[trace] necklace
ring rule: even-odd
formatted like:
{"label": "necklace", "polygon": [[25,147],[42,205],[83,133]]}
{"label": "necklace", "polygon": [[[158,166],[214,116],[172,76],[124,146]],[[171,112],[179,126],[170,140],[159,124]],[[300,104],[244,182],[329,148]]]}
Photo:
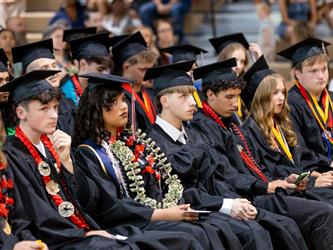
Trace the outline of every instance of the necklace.
{"label": "necklace", "polygon": [[[167,162],[167,158],[164,153],[160,152],[160,148],[155,146],[155,142],[150,139],[152,138],[146,138],[146,134],[138,130],[136,136],[138,137],[134,141],[131,134],[130,134],[121,138],[124,140],[115,140],[111,138],[109,141],[109,146],[111,150],[122,164],[126,172],[126,174],[130,182],[129,187],[130,191],[136,194],[134,200],[152,208],[168,208],[177,205],[183,193],[183,187],[177,175],[172,175],[171,173],[172,169],[171,164]],[[149,173],[155,176],[161,186],[161,180],[162,178],[167,186],[168,190],[161,202],[159,202],[147,196],[145,191],[142,174]],[[134,147],[134,150],[131,150],[130,147]]]}
{"label": "necklace", "polygon": [[[59,194],[60,190],[59,184],[52,180],[50,176],[51,172],[51,168],[41,157],[36,149],[18,125],[16,128],[16,137],[24,144],[35,161],[37,165],[39,173],[42,177],[46,190],[51,197],[53,201],[57,207],[60,215],[67,218],[79,228],[82,229],[89,230],[89,227],[81,215],[76,211],[74,206],[71,202],[65,201],[62,198]],[[56,162],[56,168],[59,175],[61,172],[61,163],[60,159],[52,145],[52,144],[47,135],[43,134],[41,137],[41,141],[51,154]]]}

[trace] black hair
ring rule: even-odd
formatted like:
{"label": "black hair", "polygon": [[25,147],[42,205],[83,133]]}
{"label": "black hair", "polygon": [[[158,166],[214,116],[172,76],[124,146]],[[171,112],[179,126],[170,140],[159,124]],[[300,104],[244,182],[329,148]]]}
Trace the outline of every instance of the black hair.
{"label": "black hair", "polygon": [[103,108],[108,110],[112,109],[112,102],[117,96],[123,92],[123,88],[120,86],[117,88],[110,88],[105,85],[101,85],[103,86],[98,87],[90,92],[88,87],[84,92],[80,100],[76,115],[75,126],[75,131],[73,141],[74,146],[78,146],[86,139],[91,139],[94,143],[100,144],[103,139],[110,137],[110,133],[104,128],[103,112]]}
{"label": "black hair", "polygon": [[206,99],[207,97],[207,91],[210,90],[214,92],[214,94],[218,94],[221,91],[227,90],[232,88],[233,89],[244,89],[245,85],[246,87],[246,82],[238,78],[237,79],[231,80],[216,80],[205,82],[202,83],[202,91]]}

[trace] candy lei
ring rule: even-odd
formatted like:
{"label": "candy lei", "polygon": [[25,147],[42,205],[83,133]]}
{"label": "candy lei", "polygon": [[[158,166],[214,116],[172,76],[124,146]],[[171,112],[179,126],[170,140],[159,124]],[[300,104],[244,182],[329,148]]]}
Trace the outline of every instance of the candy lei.
{"label": "candy lei", "polygon": [[[42,165],[44,164],[48,164],[44,162],[36,149],[21,129],[18,126],[16,129],[16,137],[20,139],[20,140],[26,147],[34,159],[38,167],[39,171],[42,176],[43,182],[47,191],[58,208],[59,213],[64,217],[68,217],[71,222],[75,224],[78,228],[82,229],[89,230],[89,227],[81,215],[78,215],[73,212],[70,216],[66,216],[62,215],[60,211],[61,207],[65,204],[73,206],[70,202],[64,202],[61,196],[59,195],[60,189],[58,184],[52,180],[50,176],[51,172],[48,165]],[[48,137],[44,133],[41,137],[41,141],[49,151],[54,159],[56,160],[56,164],[57,172],[60,173],[61,171],[61,162],[50,141]]]}
{"label": "candy lei", "polygon": [[[183,193],[183,187],[177,175],[172,175],[171,173],[172,169],[171,164],[167,162],[167,159],[164,153],[160,152],[160,148],[155,146],[155,142],[150,138],[146,138],[146,134],[138,130],[136,139],[134,142],[132,136],[126,137],[126,142],[119,140],[111,140],[109,145],[111,150],[122,164],[126,172],[126,174],[130,182],[129,187],[130,191],[136,194],[135,200],[144,205],[154,208],[168,208],[177,205]],[[144,183],[143,178],[141,174],[147,172],[155,175],[159,182],[160,178],[164,179],[167,186],[168,190],[161,202],[159,202],[147,196],[145,188],[143,187]],[[135,152],[133,153],[129,146],[131,146],[135,143]],[[140,162],[145,164],[144,169],[140,169]]]}

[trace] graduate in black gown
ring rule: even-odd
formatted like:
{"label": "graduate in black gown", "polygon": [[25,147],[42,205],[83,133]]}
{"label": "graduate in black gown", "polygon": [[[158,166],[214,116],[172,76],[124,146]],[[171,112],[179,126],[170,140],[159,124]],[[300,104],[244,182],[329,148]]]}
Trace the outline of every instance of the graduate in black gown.
{"label": "graduate in black gown", "polygon": [[[146,132],[167,155],[172,165],[173,169],[179,176],[185,189],[196,188],[200,189],[205,195],[198,197],[183,195],[200,209],[205,209],[210,196],[221,202],[211,209],[224,215],[226,220],[238,236],[246,234],[250,238],[239,237],[245,248],[252,247],[261,249],[267,240],[267,233],[265,238],[256,238],[259,234],[264,237],[262,225],[270,234],[274,247],[299,248],[306,247],[298,228],[291,219],[262,210],[254,207],[249,200],[241,198],[234,190],[238,172],[231,168],[224,168],[227,164],[226,158],[209,145],[200,133],[190,130],[181,123],[192,119],[195,108],[195,103],[192,96],[193,90],[193,82],[186,72],[191,68],[193,61],[152,68],[146,72],[146,79],[154,78],[154,86],[158,99],[157,105],[161,111],[154,125]],[[255,246],[248,245],[246,241],[252,237],[255,239]],[[249,234],[249,229],[254,235]],[[227,182],[225,178],[230,177]]]}
{"label": "graduate in black gown", "polygon": [[[48,70],[58,70],[58,65],[55,59],[53,52],[53,46],[52,39],[42,41],[28,44],[16,47],[12,49],[14,63],[22,62],[23,74],[28,73],[34,70],[39,70],[43,69]],[[62,94],[63,95],[59,103],[58,118],[57,128],[72,136],[73,134],[75,117],[76,107],[72,100],[66,97]],[[59,88],[60,84],[60,73],[47,78],[47,80],[54,88]]]}
{"label": "graduate in black gown", "polygon": [[326,48],[330,43],[313,38],[309,38],[294,45],[277,54],[291,60],[294,71],[295,79],[294,86],[289,90],[288,99],[291,111],[290,114],[294,129],[301,135],[306,147],[315,152],[320,156],[325,157],[332,163],[333,153],[332,149],[333,145],[332,133],[333,123],[333,110],[331,97],[326,88],[329,80],[328,66],[329,58],[326,53]]}
{"label": "graduate in black gown", "polygon": [[[261,57],[245,74],[244,79],[248,82],[246,87],[242,92],[243,99],[251,112],[251,117],[249,117],[243,127],[248,132],[247,135],[255,152],[258,152],[259,158],[258,162],[267,167],[272,175],[277,178],[285,178],[294,173],[300,173],[304,171],[312,171],[311,176],[317,177],[310,182],[307,188],[312,187],[332,187],[333,181],[333,177],[330,173],[320,174],[324,170],[329,169],[330,163],[321,157],[319,159],[315,153],[302,145],[301,138],[294,130],[289,115],[289,106],[286,99],[287,95],[283,77],[269,69],[269,67],[264,57]],[[325,190],[330,193],[333,190]]]}
{"label": "graduate in black gown", "polygon": [[[10,91],[12,96],[11,101],[17,106],[16,113],[20,121],[17,127],[15,136],[8,137],[5,144],[5,152],[15,185],[13,189],[15,204],[10,220],[14,234],[21,240],[34,240],[39,239],[46,243],[50,249],[145,249],[166,248],[171,240],[175,242],[182,241],[187,249],[196,249],[196,243],[185,234],[166,232],[163,236],[153,231],[148,234],[134,235],[125,240],[120,241],[108,232],[100,229],[96,222],[87,214],[83,212],[76,200],[72,184],[78,176],[85,178],[83,174],[76,173],[80,170],[74,167],[73,163],[74,159],[70,157],[71,145],[71,138],[61,130],[56,130],[57,118],[57,111],[60,95],[59,91],[51,86],[45,79],[58,71],[44,71],[33,71],[8,83],[0,89],[2,91]],[[97,190],[90,187],[88,182],[81,190],[76,190],[79,195],[85,194],[90,198],[89,191],[95,192]],[[180,238],[175,238],[178,234]]]}
{"label": "graduate in black gown", "polygon": [[[246,134],[233,120],[232,115],[237,109],[238,98],[245,83],[238,78],[232,70],[235,60],[228,60],[223,62],[208,65],[195,69],[193,73],[194,78],[202,78],[203,82],[203,90],[206,97],[206,102],[203,102],[203,110],[197,113],[191,123],[191,128],[198,132],[205,131],[205,137],[210,145],[212,145],[220,154],[228,156],[228,168],[237,170],[237,176],[224,176],[228,179],[236,178],[236,188],[238,193],[248,198],[257,206],[279,214],[287,216],[295,220],[301,231],[308,245],[312,245],[319,249],[323,248],[327,249],[331,248],[332,243],[328,234],[323,234],[322,230],[315,232],[311,228],[316,227],[320,227],[324,230],[331,230],[331,220],[323,219],[332,216],[332,206],[324,202],[299,198],[299,191],[305,190],[306,186],[305,181],[296,187],[295,182],[297,175],[288,176],[284,179],[278,179],[268,171],[268,168],[258,163],[256,156],[256,152],[252,150],[251,146],[246,139]],[[304,221],[305,214],[311,214],[308,221]],[[322,240],[314,240],[314,238],[321,239]]]}
{"label": "graduate in black gown", "polygon": [[14,250],[25,249],[29,250],[38,249],[40,250],[44,248],[46,250],[48,249],[44,243],[40,242],[40,243],[33,241],[26,241],[18,242],[18,239],[12,234],[12,230],[10,225],[8,221],[9,214],[12,210],[15,203],[12,193],[13,187],[13,180],[9,177],[7,160],[3,152],[3,144],[5,140],[6,136],[6,131],[2,120],[0,120],[0,140],[1,144],[0,153],[0,195],[0,226],[1,224],[0,233],[0,248]]}
{"label": "graduate in black gown", "polygon": [[80,28],[68,29],[64,30],[63,39],[64,44],[65,42],[65,51],[68,57],[72,62],[64,67],[66,74],[61,78],[60,85],[67,98],[71,99],[77,107],[81,94],[82,96],[82,91],[78,76],[78,69],[79,65],[76,65],[74,61],[76,59],[71,54],[69,42],[71,40],[78,39],[87,36],[95,34],[97,30],[96,27],[91,27],[87,28]]}
{"label": "graduate in black gown", "polygon": [[[155,65],[157,59],[156,54],[147,47],[147,44],[139,31],[134,34],[127,37],[116,44],[112,49],[112,58],[115,64],[115,68],[114,72],[127,78],[135,80],[134,84],[122,84],[125,91],[126,98],[129,108],[131,114],[130,121],[132,125],[144,131],[150,127],[154,123],[156,116],[156,109],[154,105],[154,97],[150,95],[151,93],[146,90],[142,85],[143,80],[146,70]],[[133,108],[135,108],[135,112],[131,112]]]}
{"label": "graduate in black gown", "polygon": [[[222,240],[226,241],[226,249],[237,249],[242,248],[237,238],[232,232],[229,226],[215,215],[204,216],[198,221],[198,214],[193,211],[189,212],[189,204],[180,204],[183,188],[176,175],[169,173],[171,166],[163,157],[163,153],[153,146],[151,139],[144,138],[144,134],[136,134],[136,139],[129,129],[123,129],[128,119],[128,110],[121,84],[130,81],[117,75],[88,74],[88,91],[81,97],[77,116],[75,144],[79,145],[75,153],[76,162],[84,171],[90,179],[94,181],[99,188],[99,196],[95,198],[96,202],[92,207],[87,204],[85,208],[97,221],[104,228],[125,223],[135,225],[144,230],[177,231],[187,232],[199,239],[204,249],[223,249]],[[128,163],[123,159],[122,151],[136,158],[137,165],[132,167],[136,170],[128,169]],[[93,117],[101,117],[95,122],[91,122]],[[196,224],[189,224],[180,220],[196,222]],[[142,184],[135,180],[142,178]],[[86,198],[81,202],[86,203]]]}
{"label": "graduate in black gown", "polygon": [[[166,48],[160,49],[161,52],[171,54],[172,56],[172,63],[177,63],[177,62],[194,60],[195,61],[192,67],[192,69],[196,68],[198,65],[197,60],[197,56],[201,56],[201,63],[202,61],[204,52],[205,53],[207,53],[207,51],[201,48],[188,44],[181,44],[183,45],[178,45]],[[201,80],[199,79],[198,81],[194,82],[194,85],[196,89],[193,94],[194,97],[198,107],[202,108],[201,98],[202,100],[203,98],[201,91]]]}

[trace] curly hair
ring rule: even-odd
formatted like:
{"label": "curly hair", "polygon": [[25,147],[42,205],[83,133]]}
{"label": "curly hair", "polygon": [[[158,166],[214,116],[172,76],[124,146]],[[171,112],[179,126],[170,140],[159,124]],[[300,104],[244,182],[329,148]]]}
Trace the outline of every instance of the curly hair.
{"label": "curly hair", "polygon": [[273,94],[273,92],[276,87],[278,79],[282,80],[285,85],[285,79],[279,74],[275,73],[264,78],[259,85],[255,93],[252,103],[250,112],[252,116],[261,129],[263,133],[266,140],[271,148],[276,149],[278,148],[274,142],[274,135],[272,129],[274,125],[275,120],[280,126],[288,144],[288,145],[293,147],[297,145],[297,136],[292,127],[292,123],[289,117],[290,110],[287,101],[287,89],[284,90],[285,99],[283,104],[282,111],[278,114],[274,114],[274,110],[273,105],[271,101]]}
{"label": "curly hair", "polygon": [[113,101],[117,96],[123,92],[123,88],[119,86],[119,88],[111,88],[104,86],[97,87],[97,88],[90,92],[88,89],[85,90],[80,100],[76,115],[75,126],[75,130],[74,134],[73,141],[74,146],[78,146],[86,139],[90,139],[96,143],[101,144],[102,140],[111,136],[109,132],[104,128],[103,109],[111,110]]}
{"label": "curly hair", "polygon": [[245,85],[246,87],[246,82],[238,78],[234,80],[219,80],[207,81],[202,83],[202,92],[206,99],[207,97],[207,91],[209,90],[213,91],[214,94],[218,94],[220,91],[227,90],[231,88],[236,89],[244,89]]}

